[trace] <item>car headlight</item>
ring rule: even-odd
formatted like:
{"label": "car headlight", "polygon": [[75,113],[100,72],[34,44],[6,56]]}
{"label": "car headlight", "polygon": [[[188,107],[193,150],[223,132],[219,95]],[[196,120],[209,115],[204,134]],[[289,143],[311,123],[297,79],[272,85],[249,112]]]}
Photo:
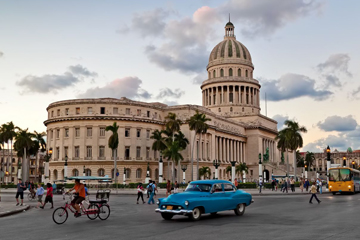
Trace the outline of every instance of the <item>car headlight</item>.
{"label": "car headlight", "polygon": [[331,184],[329,187],[330,188],[332,188]]}
{"label": "car headlight", "polygon": [[159,205],[160,203],[159,199],[158,201],[157,199],[156,204]]}
{"label": "car headlight", "polygon": [[351,185],[349,185],[348,188],[351,188]]}
{"label": "car headlight", "polygon": [[190,204],[188,203],[190,202],[186,201],[183,203],[187,206]]}

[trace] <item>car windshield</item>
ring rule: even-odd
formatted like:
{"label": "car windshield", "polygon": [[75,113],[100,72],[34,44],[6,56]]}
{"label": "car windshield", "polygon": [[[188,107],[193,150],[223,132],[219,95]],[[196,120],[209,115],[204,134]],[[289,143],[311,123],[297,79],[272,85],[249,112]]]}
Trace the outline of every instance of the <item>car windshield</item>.
{"label": "car windshield", "polygon": [[350,170],[348,169],[333,169],[329,170],[329,181],[350,181]]}
{"label": "car windshield", "polygon": [[195,191],[206,192],[210,192],[211,186],[210,184],[196,184],[190,183],[187,187],[185,191]]}

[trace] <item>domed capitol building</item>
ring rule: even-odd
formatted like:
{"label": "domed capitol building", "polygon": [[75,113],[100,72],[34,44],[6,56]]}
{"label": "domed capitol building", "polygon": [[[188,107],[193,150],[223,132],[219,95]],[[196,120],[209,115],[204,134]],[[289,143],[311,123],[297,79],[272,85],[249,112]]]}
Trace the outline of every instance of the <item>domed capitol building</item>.
{"label": "domed capitol building", "polygon": [[[230,174],[226,172],[226,167],[231,165],[230,161],[245,162],[249,168],[249,172],[245,178],[249,180],[258,179],[259,175],[258,158],[259,153],[265,154],[267,147],[269,159],[265,166],[267,179],[271,173],[285,175],[284,166],[280,164],[280,152],[276,147],[277,121],[260,114],[260,84],[253,76],[254,67],[250,53],[246,47],[235,38],[234,31],[234,25],[229,21],[225,27],[225,39],[215,46],[211,52],[207,66],[208,78],[201,84],[202,98],[202,106],[194,105],[189,105],[168,106],[162,103],[156,102],[151,103],[136,101],[123,97],[119,99],[109,98],[67,100],[52,103],[47,107],[48,118],[44,123],[47,128],[48,149],[53,148],[53,154],[49,164],[50,176],[50,181],[64,179],[64,165],[66,156],[68,165],[67,176],[74,176],[82,175],[85,168],[85,175],[100,176],[113,176],[114,161],[112,157],[112,151],[108,146],[108,142],[111,132],[105,131],[105,127],[115,122],[120,126],[118,131],[119,139],[119,145],[117,149],[117,164],[120,175],[117,182],[122,182],[122,174],[125,168],[126,176],[126,183],[145,181],[148,162],[150,167],[150,178],[159,180],[159,152],[152,150],[153,141],[150,137],[153,131],[165,129],[164,119],[170,112],[176,114],[183,122],[181,130],[190,142],[187,148],[181,152],[184,159],[180,164],[187,165],[186,176],[186,181],[191,180],[191,147],[194,140],[195,131],[189,131],[189,126],[185,121],[195,114],[197,110],[211,119],[207,133],[196,137],[196,141],[194,153],[194,179],[196,179],[196,152],[199,147],[199,159],[200,167],[207,166],[214,172],[213,160],[217,159],[221,163],[219,167],[219,179],[230,179]],[[169,179],[171,169],[164,159],[164,178]],[[176,173],[178,179],[183,175]]]}

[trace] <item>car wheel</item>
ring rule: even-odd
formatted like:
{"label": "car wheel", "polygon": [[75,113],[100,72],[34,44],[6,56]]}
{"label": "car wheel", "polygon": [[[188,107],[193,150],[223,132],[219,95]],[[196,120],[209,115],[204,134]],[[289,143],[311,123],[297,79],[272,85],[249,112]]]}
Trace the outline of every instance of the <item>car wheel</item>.
{"label": "car wheel", "polygon": [[166,220],[171,220],[174,215],[173,214],[165,213],[161,213],[162,218]]}
{"label": "car wheel", "polygon": [[243,203],[240,204],[239,203],[234,211],[236,215],[240,216],[244,214],[245,212],[245,204]]}
{"label": "car wheel", "polygon": [[335,193],[337,192],[332,192],[333,195],[337,194]]}
{"label": "car wheel", "polygon": [[196,221],[200,219],[201,217],[201,209],[197,207],[196,208],[195,207],[189,217],[190,219]]}

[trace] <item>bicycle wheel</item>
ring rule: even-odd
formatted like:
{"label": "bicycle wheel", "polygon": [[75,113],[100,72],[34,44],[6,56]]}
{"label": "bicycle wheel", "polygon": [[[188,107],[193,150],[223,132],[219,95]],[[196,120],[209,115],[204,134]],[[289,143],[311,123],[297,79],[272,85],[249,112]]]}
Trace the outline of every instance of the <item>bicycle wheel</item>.
{"label": "bicycle wheel", "polygon": [[55,209],[53,213],[53,221],[57,224],[62,224],[66,221],[68,217],[68,213],[66,209],[64,207],[60,207],[56,209]]}
{"label": "bicycle wheel", "polygon": [[32,201],[33,200],[32,195],[32,193],[28,193],[28,195],[27,196],[29,201]]}
{"label": "bicycle wheel", "polygon": [[89,219],[94,220],[98,217],[99,213],[99,207],[95,204],[91,204],[86,211],[86,213]]}
{"label": "bicycle wheel", "polygon": [[101,205],[99,209],[99,213],[98,215],[101,220],[106,220],[110,215],[110,209],[108,205]]}

